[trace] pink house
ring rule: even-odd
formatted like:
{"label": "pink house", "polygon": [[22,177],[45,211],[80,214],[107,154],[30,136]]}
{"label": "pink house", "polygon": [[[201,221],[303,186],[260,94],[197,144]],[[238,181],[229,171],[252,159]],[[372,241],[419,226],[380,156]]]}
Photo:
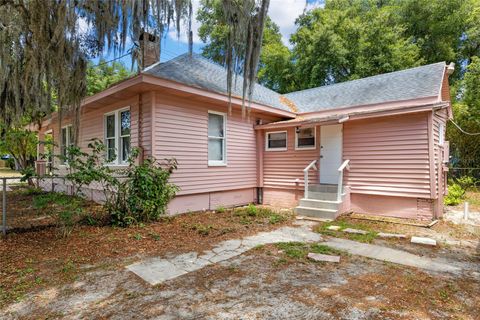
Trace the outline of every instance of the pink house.
{"label": "pink house", "polygon": [[[449,144],[444,140],[446,121],[452,117],[449,93],[448,76],[454,69],[443,62],[347,82],[281,95],[257,84],[248,115],[243,118],[241,110],[241,78],[233,90],[232,113],[228,113],[228,101],[225,69],[199,56],[183,55],[164,63],[153,64],[141,73],[84,100],[82,105],[79,144],[85,148],[90,138],[101,138],[108,146],[107,159],[113,159],[108,165],[115,167],[124,166],[131,147],[139,147],[145,156],[153,156],[159,159],[173,157],[178,160],[178,169],[171,177],[181,190],[168,207],[171,214],[245,204],[254,202],[283,207],[295,207],[297,214],[332,219],[344,212],[353,211],[359,213],[417,219],[431,219],[442,215]],[[59,136],[57,120],[54,116],[41,127],[39,135],[52,134],[54,138]],[[70,123],[68,118],[63,121],[64,144],[70,144]],[[92,189],[93,199],[99,195]]]}

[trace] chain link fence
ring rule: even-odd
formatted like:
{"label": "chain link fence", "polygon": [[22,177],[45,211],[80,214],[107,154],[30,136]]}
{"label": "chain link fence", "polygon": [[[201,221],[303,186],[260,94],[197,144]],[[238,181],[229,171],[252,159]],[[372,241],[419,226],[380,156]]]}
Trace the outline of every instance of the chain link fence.
{"label": "chain link fence", "polygon": [[449,168],[448,177],[457,179],[465,176],[469,176],[474,178],[480,180],[480,168]]}

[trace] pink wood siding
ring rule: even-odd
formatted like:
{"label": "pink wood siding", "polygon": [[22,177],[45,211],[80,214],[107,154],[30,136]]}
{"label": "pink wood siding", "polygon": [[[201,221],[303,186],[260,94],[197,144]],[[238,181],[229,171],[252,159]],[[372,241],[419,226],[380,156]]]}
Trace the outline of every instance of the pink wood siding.
{"label": "pink wood siding", "polygon": [[422,199],[410,197],[405,197],[383,196],[354,193],[350,195],[351,197],[351,211],[356,213],[383,216],[405,218],[423,220],[429,220],[432,218],[433,204],[432,200],[428,199]]}
{"label": "pink wood siding", "polygon": [[447,72],[445,72],[444,77],[442,82],[441,93],[440,92],[441,100],[444,101],[450,101],[451,99],[450,93],[449,78]]}
{"label": "pink wood siding", "polygon": [[[127,107],[130,107],[131,113],[131,143],[132,147],[136,147],[141,143],[142,148],[148,153],[151,149],[150,140],[151,142],[151,136],[149,120],[151,118],[149,113],[140,120],[142,126],[149,128],[141,130],[139,136],[139,111],[138,96],[136,95],[123,101],[101,107],[83,109],[81,115],[78,142],[83,151],[88,151],[88,145],[92,139],[97,138],[104,141],[104,115],[109,112]],[[59,145],[59,140],[58,123],[54,120],[52,123],[42,129],[43,133],[53,128],[53,133],[56,145]],[[150,95],[143,94],[142,109],[150,110]],[[62,121],[62,127],[68,125],[72,122],[70,117],[65,117]],[[56,153],[60,153],[57,147]],[[61,175],[64,170],[60,170]],[[56,166],[60,165],[57,162]]]}
{"label": "pink wood siding", "polygon": [[156,102],[154,116],[154,154],[157,159],[173,157],[178,160],[178,169],[172,176],[172,182],[180,187],[179,195],[238,189],[253,188],[257,186],[257,169],[255,132],[253,128],[254,122],[242,118],[240,110],[235,110],[232,115],[227,115],[227,140],[226,144],[227,156],[227,166],[208,166],[208,110],[227,113],[227,107],[198,101],[161,94],[157,93],[155,98]]}
{"label": "pink wood siding", "polygon": [[140,123],[139,138],[139,143],[142,147],[144,155],[147,156],[152,155],[152,110],[153,96],[151,92],[141,94],[140,100],[141,104],[139,110],[139,119]]}
{"label": "pink wood siding", "polygon": [[433,112],[433,149],[434,159],[433,157],[434,171],[435,175],[432,178],[435,185],[435,197],[437,198],[436,215],[439,217],[443,215],[443,198],[446,193],[446,186],[447,172],[443,170],[445,166],[443,162],[444,158],[448,159],[448,155],[444,155],[445,152],[449,152],[449,149],[439,144],[440,130],[440,125],[443,124],[443,133],[445,139],[446,131],[445,133],[448,116],[447,109],[441,109]]}
{"label": "pink wood siding", "polygon": [[253,187],[248,189],[235,190],[207,193],[193,194],[178,196],[171,201],[168,206],[168,214],[173,215],[190,211],[215,210],[221,207],[230,207],[249,204],[255,201],[254,194],[255,196],[255,190]]}
{"label": "pink wood siding", "polygon": [[[446,108],[433,112],[433,130],[434,152],[435,174],[435,178],[438,178],[439,170],[439,164],[441,165],[443,161],[443,146],[439,146],[440,130],[440,125],[443,124],[443,133],[445,139],[445,133],[446,125],[448,117]],[[437,186],[436,192],[438,196],[438,188],[442,186]]]}
{"label": "pink wood siding", "polygon": [[[299,185],[303,191],[304,174],[302,170],[313,161],[319,159],[319,146],[320,131],[318,126],[316,130],[316,148],[309,150],[295,150],[295,128],[269,130],[265,130],[265,137],[268,132],[281,131],[287,131],[287,151],[268,151],[264,150],[263,158],[264,164],[263,168],[264,188],[280,188],[295,189],[297,186],[295,182],[299,178]],[[318,183],[318,171],[310,170],[310,183]]]}
{"label": "pink wood siding", "polygon": [[427,120],[427,112],[400,116],[383,117],[365,120],[347,121],[344,125],[344,133],[343,155],[344,159],[350,159],[350,171],[346,171],[345,184],[350,186],[352,194],[371,194],[423,198],[430,198],[430,187],[429,152]]}
{"label": "pink wood siding", "polygon": [[302,186],[302,189],[298,188],[299,189],[290,189],[268,188],[267,187],[263,189],[264,197],[263,203],[276,207],[283,208],[292,208],[298,205],[299,200],[303,197],[304,192]]}

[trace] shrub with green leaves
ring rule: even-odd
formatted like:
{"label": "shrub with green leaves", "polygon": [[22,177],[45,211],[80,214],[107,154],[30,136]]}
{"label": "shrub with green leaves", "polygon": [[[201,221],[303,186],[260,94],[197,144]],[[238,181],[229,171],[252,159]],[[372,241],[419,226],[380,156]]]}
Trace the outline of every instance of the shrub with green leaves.
{"label": "shrub with green leaves", "polygon": [[110,217],[112,225],[126,226],[136,223],[158,220],[166,212],[167,204],[176,194],[178,187],[173,184],[169,183],[170,176],[177,167],[177,161],[173,159],[166,159],[158,161],[152,157],[145,159],[141,162],[137,161],[139,154],[138,149],[133,149],[126,168],[121,170],[114,171],[105,165],[105,145],[98,139],[94,139],[88,144],[89,152],[84,152],[77,146],[68,147],[66,156],[56,156],[68,164],[68,172],[65,179],[72,184],[73,194],[83,196],[82,190],[93,183],[99,184],[104,194],[106,210]]}
{"label": "shrub with green leaves", "polygon": [[162,163],[153,158],[148,158],[138,165],[134,162],[138,155],[138,151],[134,150],[130,159],[128,167],[124,170],[125,178],[118,178],[115,183],[116,185],[116,191],[111,194],[106,203],[106,207],[111,216],[113,224],[121,226],[127,226],[134,223],[158,220],[161,216],[165,214],[168,203],[173,199],[179,189],[176,185],[169,183],[170,176],[177,167],[177,163],[175,159],[165,159]]}
{"label": "shrub with green leaves", "polygon": [[257,207],[253,204],[252,203],[247,206],[246,211],[249,216],[257,216],[258,212],[258,211]]}
{"label": "shrub with green leaves", "polygon": [[63,163],[67,163],[68,164],[67,168],[68,172],[65,177],[72,186],[72,194],[79,196],[83,196],[83,189],[94,182],[101,183],[103,190],[110,191],[116,184],[113,171],[109,167],[104,165],[104,156],[106,148],[104,144],[98,139],[92,139],[88,146],[89,152],[84,152],[77,146],[71,146],[67,147],[66,155],[60,155],[56,156]]}
{"label": "shrub with green leaves", "polygon": [[451,183],[448,187],[448,195],[445,196],[444,200],[444,204],[447,205],[457,205],[464,199],[465,195],[465,189],[463,189],[461,185],[456,183]]}
{"label": "shrub with green leaves", "polygon": [[461,188],[466,191],[470,189],[476,185],[476,180],[474,177],[470,176],[463,176],[455,180],[455,183],[459,185],[460,185]]}

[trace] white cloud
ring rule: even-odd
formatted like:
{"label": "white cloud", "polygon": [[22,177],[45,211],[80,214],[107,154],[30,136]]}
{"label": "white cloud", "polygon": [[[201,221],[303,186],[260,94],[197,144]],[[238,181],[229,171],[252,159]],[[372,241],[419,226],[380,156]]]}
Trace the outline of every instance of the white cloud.
{"label": "white cloud", "polygon": [[268,13],[273,22],[274,22],[279,26],[282,36],[282,40],[285,45],[289,46],[289,39],[291,34],[295,32],[296,28],[295,23],[296,18],[303,13],[306,4],[305,0],[272,0],[270,3],[269,11]]}
{"label": "white cloud", "polygon": [[91,27],[91,25],[85,18],[81,17],[77,20],[77,25],[79,32],[79,33],[84,34],[88,32]]}
{"label": "white cloud", "polygon": [[[201,24],[201,23],[196,20],[196,14],[199,8],[200,2],[200,0],[192,0],[193,17],[192,21],[193,41],[193,42],[198,44],[202,43],[202,42],[198,35],[198,30]],[[178,37],[177,33],[176,28],[173,28],[169,30],[168,35],[171,39],[177,40],[177,38],[180,42],[187,43],[188,43],[188,37],[187,26],[184,26],[181,30],[179,37]]]}
{"label": "white cloud", "polygon": [[[308,0],[308,4],[306,6],[306,0],[271,0],[268,13],[271,19],[279,26],[282,36],[282,40],[284,44],[290,47],[289,39],[291,34],[295,32],[296,28],[295,21],[304,11],[306,7],[308,10],[317,7],[322,6],[325,0]],[[193,40],[194,43],[202,43],[198,35],[198,29],[201,24],[194,18],[192,22]],[[186,28],[183,29],[178,40],[184,43],[188,43],[188,39],[187,32],[185,32]],[[193,0],[193,10],[195,17],[198,10],[200,0]],[[176,40],[177,38],[176,30],[170,30],[168,36],[172,39]]]}

